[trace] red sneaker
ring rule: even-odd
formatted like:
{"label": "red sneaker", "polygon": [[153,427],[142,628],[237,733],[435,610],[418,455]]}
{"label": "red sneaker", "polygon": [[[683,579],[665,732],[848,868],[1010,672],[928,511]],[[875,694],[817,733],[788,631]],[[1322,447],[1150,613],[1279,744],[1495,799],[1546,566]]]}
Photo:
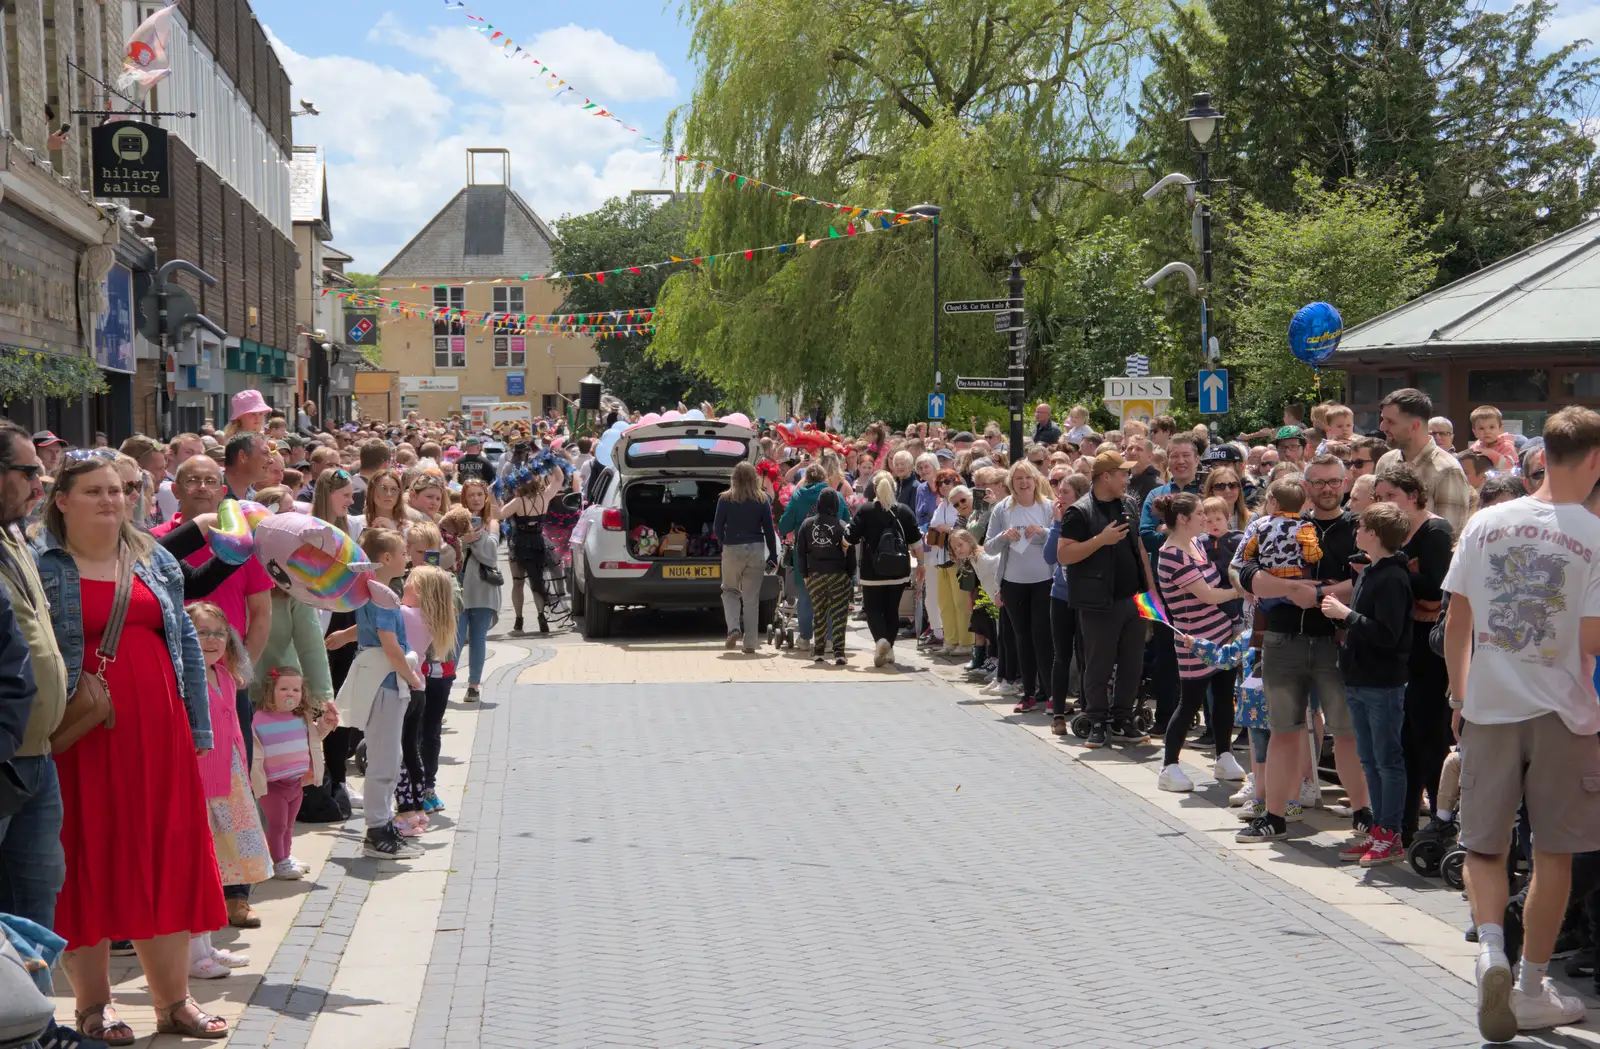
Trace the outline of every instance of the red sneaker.
{"label": "red sneaker", "polygon": [[1400,841],[1398,832],[1387,828],[1374,828],[1371,833],[1371,841],[1366,852],[1359,861],[1362,868],[1369,868],[1383,865],[1403,859],[1406,851]]}
{"label": "red sneaker", "polygon": [[1038,700],[1032,697],[1024,696],[1022,700],[1014,707],[1014,713],[1025,713],[1030,712],[1035,709],[1039,704]]}

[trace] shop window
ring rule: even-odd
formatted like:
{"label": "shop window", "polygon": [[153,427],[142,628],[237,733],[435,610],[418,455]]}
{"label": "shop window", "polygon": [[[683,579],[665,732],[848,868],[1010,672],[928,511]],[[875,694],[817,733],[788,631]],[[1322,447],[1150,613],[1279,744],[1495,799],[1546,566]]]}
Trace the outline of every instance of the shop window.
{"label": "shop window", "polygon": [[1468,400],[1474,406],[1485,404],[1500,406],[1509,403],[1546,402],[1549,398],[1549,372],[1542,370],[1508,369],[1474,371],[1468,372]]}
{"label": "shop window", "polygon": [[434,340],[434,362],[436,368],[454,368],[458,369],[466,367],[466,339],[464,335],[442,335],[436,334]]}
{"label": "shop window", "polygon": [[1563,400],[1572,401],[1594,399],[1600,399],[1600,371],[1577,371],[1563,373],[1560,378]]}
{"label": "shop window", "polygon": [[1386,394],[1406,386],[1406,376],[1397,374],[1356,373],[1349,377],[1348,388],[1348,404],[1353,405],[1377,405]]}
{"label": "shop window", "polygon": [[493,368],[521,368],[525,366],[525,349],[526,337],[519,335],[498,335],[494,337]]}
{"label": "shop window", "polygon": [[1434,405],[1436,412],[1442,412],[1445,399],[1445,386],[1443,374],[1439,372],[1427,372],[1425,373],[1416,373],[1414,387],[1427,395]]}

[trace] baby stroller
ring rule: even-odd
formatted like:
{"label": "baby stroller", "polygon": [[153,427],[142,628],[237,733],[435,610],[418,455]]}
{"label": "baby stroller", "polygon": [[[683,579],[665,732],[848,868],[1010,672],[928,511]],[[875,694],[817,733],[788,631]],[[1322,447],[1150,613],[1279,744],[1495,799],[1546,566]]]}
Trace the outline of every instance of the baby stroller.
{"label": "baby stroller", "polygon": [[796,596],[793,592],[793,571],[794,555],[792,543],[785,542],[782,548],[777,572],[780,584],[780,598],[767,631],[768,642],[775,648],[781,649],[786,647],[792,650],[795,646]]}
{"label": "baby stroller", "polygon": [[[1151,732],[1155,725],[1155,716],[1151,704],[1151,678],[1142,672],[1134,703],[1134,720],[1137,730],[1147,734]],[[1070,728],[1074,736],[1080,739],[1086,739],[1091,731],[1092,723],[1086,710],[1081,710],[1071,717]],[[1118,667],[1113,670],[1109,690],[1115,694],[1116,676],[1122,669]]]}

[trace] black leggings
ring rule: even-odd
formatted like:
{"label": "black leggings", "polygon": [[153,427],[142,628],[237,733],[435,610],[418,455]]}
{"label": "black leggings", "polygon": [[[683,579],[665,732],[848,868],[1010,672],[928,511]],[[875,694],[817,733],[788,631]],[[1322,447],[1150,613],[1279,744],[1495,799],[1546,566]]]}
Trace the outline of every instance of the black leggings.
{"label": "black leggings", "polygon": [[1011,625],[1015,627],[1016,645],[1023,698],[1035,700],[1048,697],[1053,663],[1050,615],[1050,580],[1033,583],[1025,583],[1003,580],[1000,585],[1004,602],[1003,610],[1010,618]]}
{"label": "black leggings", "polygon": [[1053,659],[1051,672],[1050,711],[1051,715],[1064,715],[1066,698],[1070,685],[1070,674],[1073,661],[1077,628],[1077,614],[1064,599],[1051,598],[1050,607],[1050,622],[1053,639]]}
{"label": "black leggings", "polygon": [[412,690],[402,726],[402,766],[396,789],[397,811],[404,812],[422,810],[425,790],[425,774],[421,748],[422,723],[426,703],[424,690]]}
{"label": "black leggings", "polygon": [[1433,652],[1427,640],[1431,624],[1413,622],[1413,645],[1405,694],[1402,744],[1407,786],[1402,820],[1403,836],[1407,844],[1416,828],[1425,792],[1437,801],[1441,771],[1454,741],[1448,695],[1448,670],[1444,660]]}
{"label": "black leggings", "polygon": [[1188,730],[1193,723],[1196,715],[1205,705],[1209,693],[1211,704],[1211,723],[1215,736],[1216,754],[1218,758],[1230,751],[1233,735],[1233,690],[1235,675],[1233,670],[1222,670],[1201,678],[1184,678],[1181,682],[1181,701],[1171,716],[1166,727],[1163,767],[1176,763]]}
{"label": "black leggings", "polygon": [[869,631],[875,641],[887,641],[892,647],[899,631],[899,606],[906,583],[893,584],[863,584],[862,589],[862,603]]}
{"label": "black leggings", "polygon": [[339,726],[331,731],[322,741],[324,756],[326,782],[331,786],[342,785],[346,782],[347,762],[356,749],[361,734],[358,730],[348,726]]}
{"label": "black leggings", "polygon": [[447,677],[430,677],[425,679],[425,702],[421,727],[421,756],[423,765],[425,790],[431,791],[435,789],[437,772],[442,745],[442,726],[455,676],[453,674]]}

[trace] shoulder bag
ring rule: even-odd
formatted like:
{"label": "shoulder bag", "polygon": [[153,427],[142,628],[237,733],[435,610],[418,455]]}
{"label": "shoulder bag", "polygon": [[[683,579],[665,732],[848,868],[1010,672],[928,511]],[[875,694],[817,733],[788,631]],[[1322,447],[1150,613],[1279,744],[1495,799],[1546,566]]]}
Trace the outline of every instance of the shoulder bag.
{"label": "shoulder bag", "polygon": [[908,577],[912,570],[908,545],[898,515],[892,509],[885,511],[894,525],[893,531],[886,529],[881,535],[873,555],[873,568],[880,578],[893,580]]}
{"label": "shoulder bag", "polygon": [[108,729],[115,728],[115,710],[105,678],[105,670],[115,659],[130,605],[133,576],[133,557],[124,543],[119,550],[117,581],[111,614],[93,657],[99,663],[92,672],[87,655],[80,670],[76,687],[69,696],[59,725],[51,737],[52,752],[60,753],[68,749],[98,726],[103,725]]}
{"label": "shoulder bag", "polygon": [[[477,566],[480,580],[488,585],[501,586],[505,583],[504,575],[498,567],[486,564],[479,560]],[[466,560],[471,561],[475,555],[469,544],[467,548]]]}

